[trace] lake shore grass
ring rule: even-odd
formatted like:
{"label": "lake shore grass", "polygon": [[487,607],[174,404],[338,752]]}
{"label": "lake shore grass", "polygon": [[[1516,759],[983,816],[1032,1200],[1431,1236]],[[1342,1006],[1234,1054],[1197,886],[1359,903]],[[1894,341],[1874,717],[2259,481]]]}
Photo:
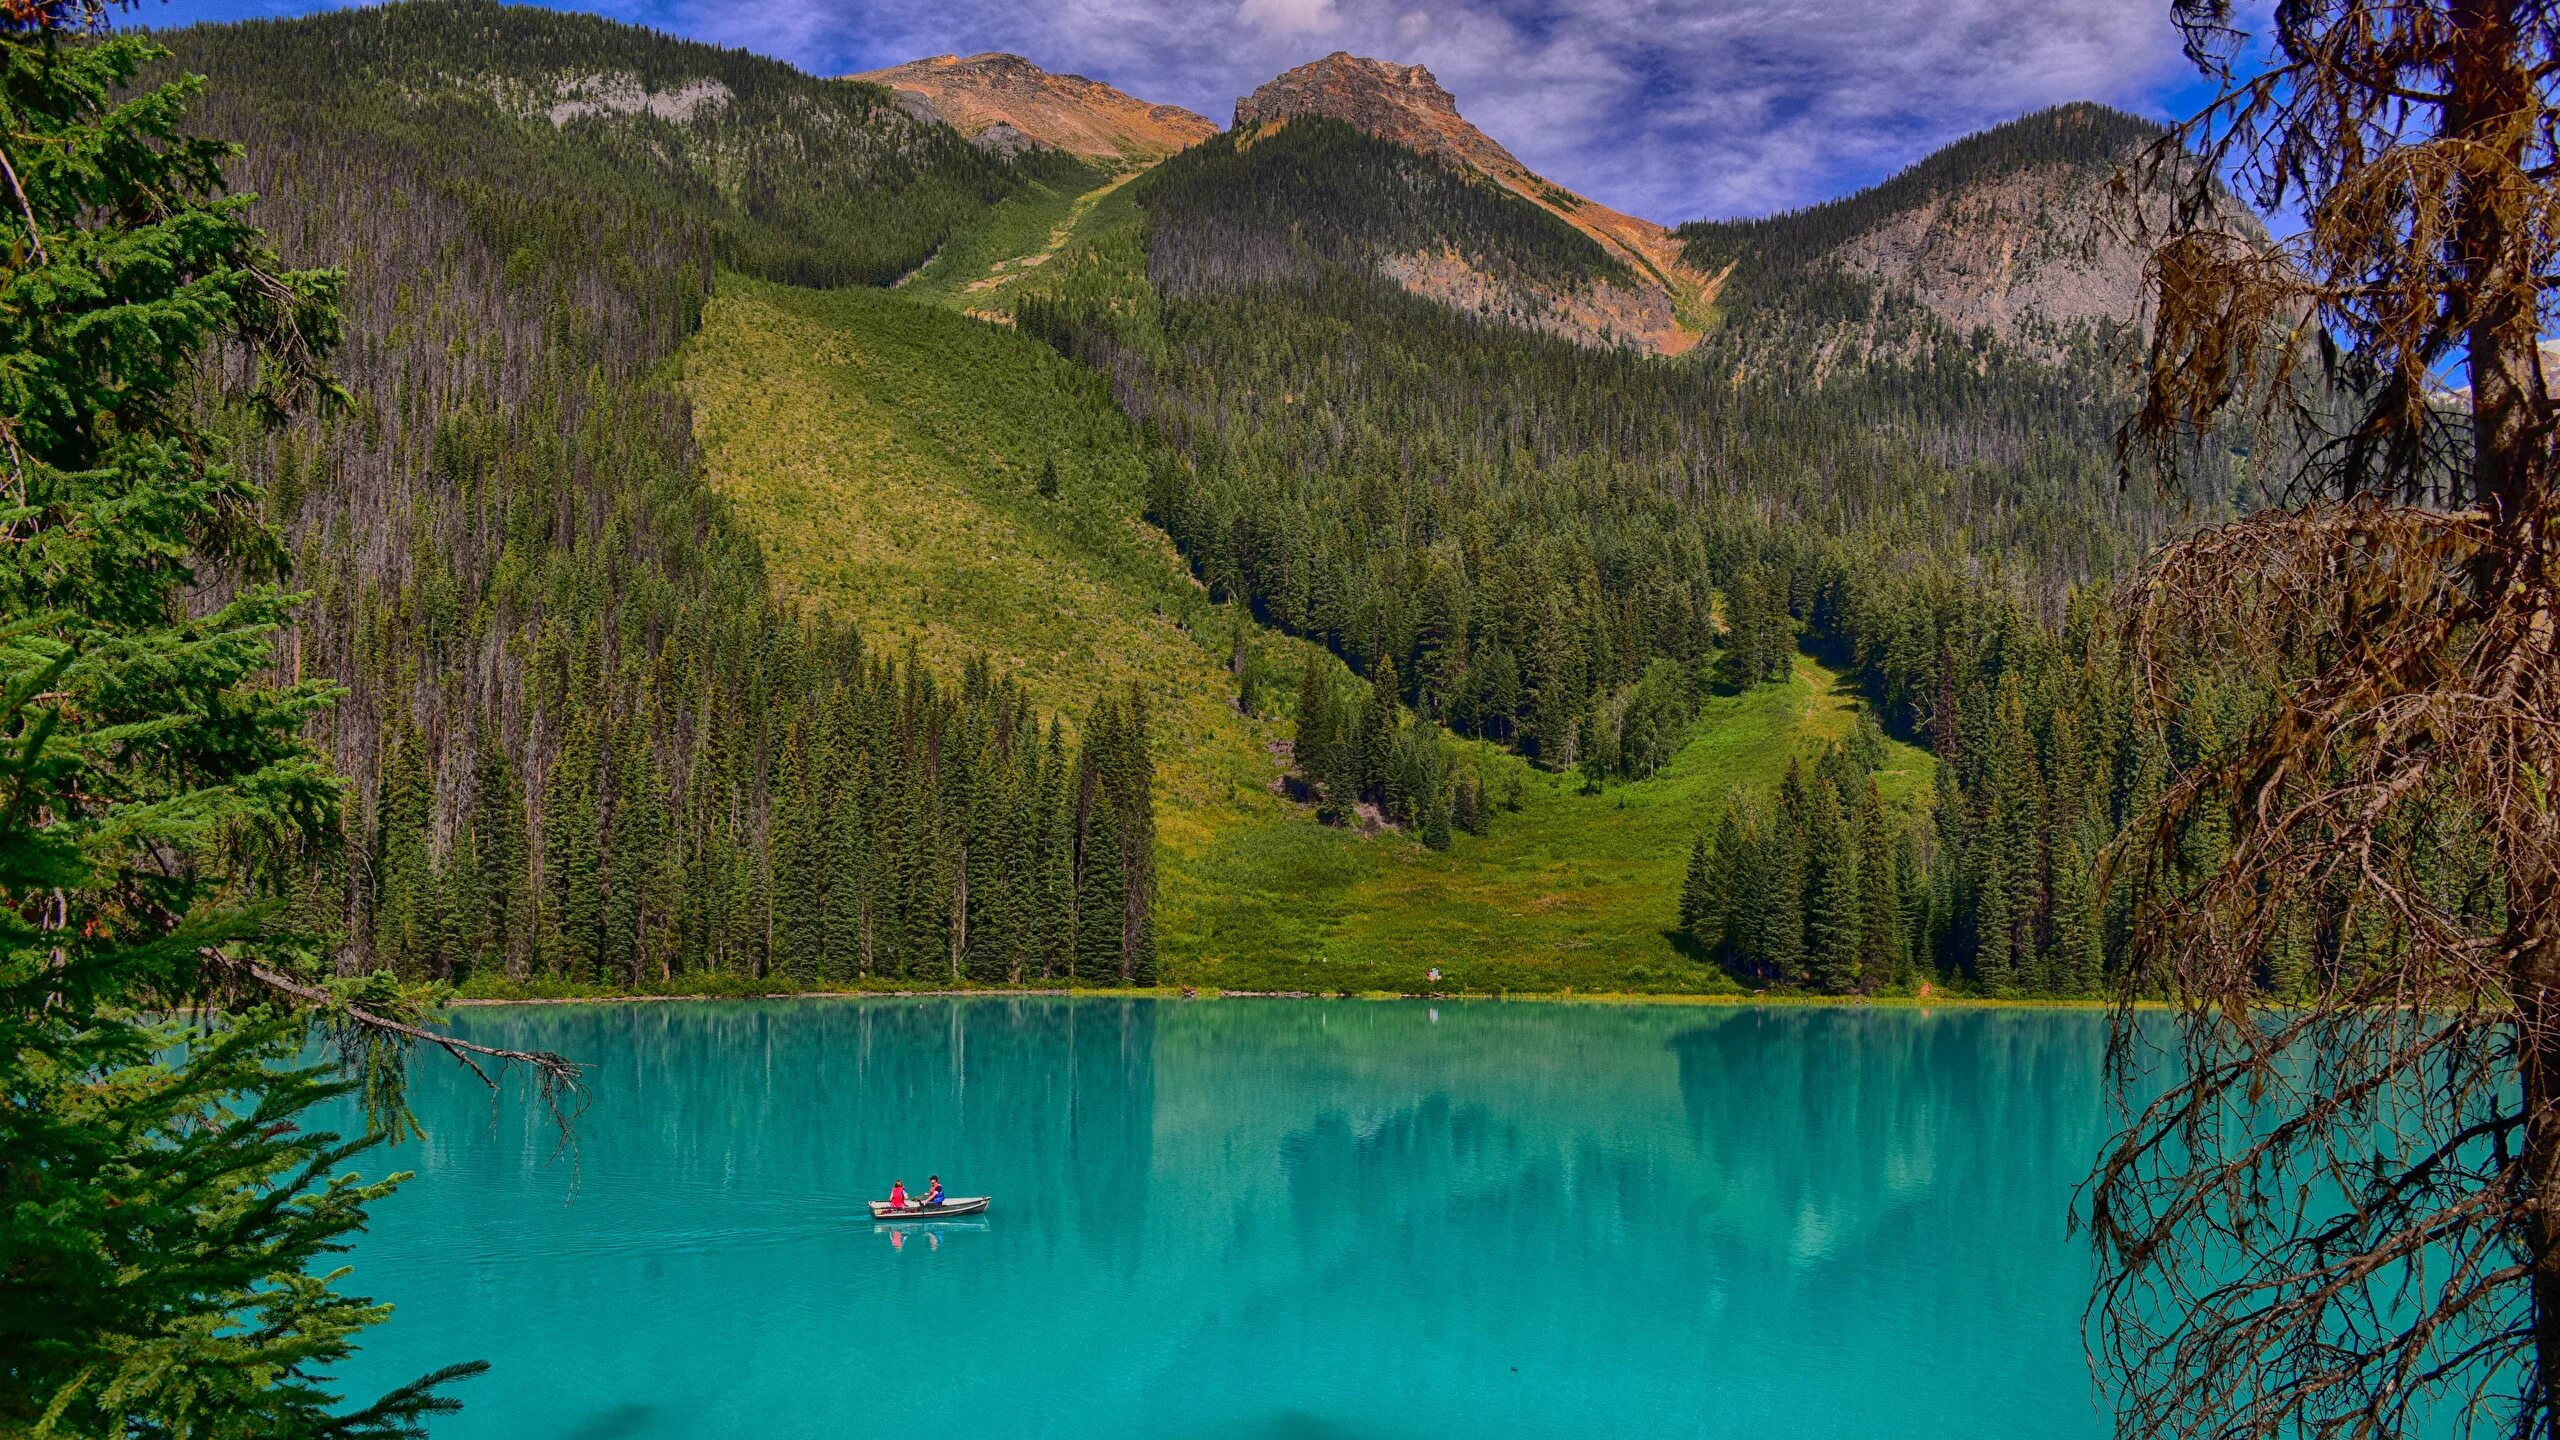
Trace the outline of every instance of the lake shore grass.
{"label": "lake shore grass", "polygon": [[1400,991],[1206,990],[1188,986],[1124,987],[1057,986],[919,988],[907,983],[884,982],[871,987],[777,988],[766,983],[722,985],[668,991],[633,991],[559,985],[471,988],[441,1002],[443,1008],[633,1004],[676,1002],[871,999],[1123,998],[1193,1002],[1255,999],[1700,1006],[1772,1006],[1913,1009],[1954,1008],[2095,1010],[2114,1003],[2098,998],[2000,997],[1932,989],[1928,994],[1831,995],[1767,990],[1695,991]]}

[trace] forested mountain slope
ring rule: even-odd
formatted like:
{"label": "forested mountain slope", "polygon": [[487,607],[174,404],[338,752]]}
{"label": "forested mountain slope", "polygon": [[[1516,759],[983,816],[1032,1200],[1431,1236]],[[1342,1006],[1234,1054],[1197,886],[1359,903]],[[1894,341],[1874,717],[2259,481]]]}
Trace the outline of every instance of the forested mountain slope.
{"label": "forested mountain slope", "polygon": [[2051,363],[2103,364],[2109,342],[2131,331],[2141,308],[2145,254],[2110,187],[2139,151],[2164,133],[2155,122],[2084,102],[2045,110],[1960,140],[1878,185],[1837,200],[1758,220],[1691,223],[1676,231],[1690,264],[1718,277],[1716,346],[1711,360],[1761,369],[1794,369],[1820,375],[1884,363],[1916,363],[1944,350],[1966,360],[1995,345],[2014,347]]}
{"label": "forested mountain slope", "polygon": [[296,670],[348,686],[324,737],[356,789],[345,865],[311,881],[306,907],[342,933],[348,963],[442,976],[658,985],[692,973],[764,985],[882,976],[1146,978],[1154,951],[1142,917],[1153,868],[1144,723],[1123,696],[1080,698],[1073,744],[1001,677],[929,673],[875,651],[840,621],[776,603],[758,549],[701,481],[684,402],[662,375],[723,267],[818,284],[891,281],[1029,181],[1023,168],[909,114],[876,86],[816,80],[777,63],[575,15],[432,0],[295,20],[173,33],[177,62],[210,77],[197,129],[244,144],[232,178],[294,261],[346,268],[349,343],[336,362],[353,404],[249,453],[294,544],[297,581],[315,592],[291,645]]}
{"label": "forested mountain slope", "polygon": [[[982,657],[1046,705],[1135,684],[1157,702],[1162,974],[1169,983],[1259,989],[1715,989],[1731,982],[1680,947],[1673,904],[1686,841],[1702,809],[1780,774],[1792,754],[1850,731],[1856,706],[1825,670],[1802,660],[1785,681],[1714,702],[1703,717],[1683,716],[1676,757],[1645,780],[1595,795],[1480,742],[1450,745],[1451,782],[1486,791],[1490,813],[1434,850],[1415,827],[1327,826],[1282,784],[1296,686],[1314,647],[1273,634],[1232,603],[1213,602],[1144,514],[1149,469],[1163,459],[1114,407],[1105,384],[1032,338],[893,293],[806,290],[734,279],[724,284],[682,359],[708,475],[760,539],[782,587],[853,621],[877,644],[911,645],[935,665]],[[1898,799],[1928,789],[1926,756],[1894,746],[1885,782]]]}
{"label": "forested mountain slope", "polygon": [[[2111,443],[2121,400],[2092,332],[2061,353],[2039,347],[2024,309],[2010,339],[1986,325],[1961,335],[1922,302],[1926,265],[1896,270],[1904,310],[1932,342],[1821,362],[1830,291],[1862,283],[1831,265],[1801,267],[1810,301],[1747,274],[1701,349],[1673,359],[1567,341],[1528,310],[1435,304],[1396,283],[1381,256],[1443,251],[1527,294],[1625,273],[1595,241],[1480,174],[1327,114],[1304,114],[1193,146],[1127,187],[1122,213],[1015,288],[1019,323],[1110,375],[1123,406],[1182,456],[1152,473],[1148,504],[1215,595],[1240,597],[1281,629],[1319,641],[1425,716],[1602,785],[1658,764],[1660,715],[1695,712],[1699,674],[1748,688],[1783,673],[1796,637],[1853,672],[1892,729],[1927,740],[1945,765],[1917,898],[1894,920],[1879,903],[1864,928],[1896,931],[1947,975],[2001,989],[2074,990],[2093,984],[2107,926],[2089,891],[2089,860],[2156,782],[2160,760],[2125,730],[2121,694],[2076,680],[2067,599],[2180,527],[2230,512],[2237,464],[2200,465],[2201,487],[2176,497],[2118,479]],[[1891,830],[1859,819],[1858,777],[1833,771],[1783,785],[1775,812],[1745,818],[1700,860],[1700,894],[1754,892],[1746,917],[1811,914],[1822,836],[1859,832],[1845,876],[1893,855]],[[2049,150],[2107,155],[2137,131],[2093,112],[2037,124],[1924,165],[1888,198],[1926,192],[1944,215],[1976,200]],[[1833,955],[1831,979],[1808,982],[1806,934],[1771,939],[1700,913],[1691,928],[1732,964],[1791,983],[1857,984],[1867,960]],[[2103,281],[2128,293],[2138,281],[2116,254]],[[2069,207],[2058,199],[2029,217],[2060,232]],[[1307,774],[1329,796],[1369,782]]]}

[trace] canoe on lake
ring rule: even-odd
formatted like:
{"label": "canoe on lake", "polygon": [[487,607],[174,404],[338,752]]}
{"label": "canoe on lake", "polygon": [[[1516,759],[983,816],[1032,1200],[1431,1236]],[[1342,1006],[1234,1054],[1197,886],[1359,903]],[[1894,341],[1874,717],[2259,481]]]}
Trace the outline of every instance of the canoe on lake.
{"label": "canoe on lake", "polygon": [[874,1219],[906,1221],[933,1220],[978,1214],[987,1210],[991,1197],[953,1197],[936,1206],[914,1205],[901,1208],[884,1201],[868,1202]]}

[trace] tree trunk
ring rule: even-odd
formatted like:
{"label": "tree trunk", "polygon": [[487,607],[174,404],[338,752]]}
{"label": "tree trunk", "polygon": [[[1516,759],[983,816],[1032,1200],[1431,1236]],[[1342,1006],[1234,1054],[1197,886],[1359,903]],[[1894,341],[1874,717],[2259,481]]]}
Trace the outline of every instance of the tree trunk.
{"label": "tree trunk", "polygon": [[[2528,118],[2535,109],[2533,62],[2518,30],[2515,0],[2447,0],[2451,35],[2444,134],[2470,143],[2464,157],[2455,228],[2462,278],[2475,443],[2468,501],[2488,515],[2494,532],[2467,577],[2477,597],[2494,606],[2505,591],[2536,582],[2535,519],[2548,478],[2541,450],[2547,405],[2539,374],[2538,287],[2528,251],[2534,186],[2521,175]],[[2560,1440],[2560,1244],[2560,915],[2560,876],[2553,875],[2547,854],[2507,854],[2509,921],[2506,949],[2519,1026],[2519,1069],[2524,1111],[2523,1162],[2529,1188],[2525,1228],[2530,1264],[2541,1435]]]}

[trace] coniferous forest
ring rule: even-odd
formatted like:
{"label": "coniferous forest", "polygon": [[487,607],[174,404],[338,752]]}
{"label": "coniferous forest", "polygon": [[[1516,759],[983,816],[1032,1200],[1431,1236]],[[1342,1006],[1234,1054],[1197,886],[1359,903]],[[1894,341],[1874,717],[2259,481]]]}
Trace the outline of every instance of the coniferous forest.
{"label": "coniferous forest", "polygon": [[[2037,163],[2108,173],[2148,123],[2074,110],[1955,146],[1914,176],[1785,226],[1768,252],[1753,227],[1693,228],[1689,242],[1763,256],[1699,351],[1672,361],[1607,350],[1465,316],[1400,291],[1361,263],[1380,249],[1446,243],[1478,267],[1563,284],[1607,273],[1599,247],[1520,199],[1477,183],[1463,201],[1416,216],[1394,147],[1321,119],[1194,147],[1137,182],[1138,215],[1052,268],[1018,310],[1024,325],[1109,374],[1130,413],[1166,441],[1149,505],[1212,592],[1240,597],[1276,626],[1321,642],[1431,722],[1585,775],[1588,789],[1648,774],[1706,694],[1784,677],[1799,647],[1850,673],[1889,729],[1938,755],[1940,788],[1927,818],[1873,815],[1853,757],[1790,771],[1766,806],[1701,817],[1703,884],[1728,893],[1739,876],[1804,917],[1792,938],[1747,935],[1693,901],[1682,909],[1691,943],[1749,979],[1840,992],[1935,978],[2006,994],[2093,994],[2110,923],[2095,900],[2094,857],[2159,783],[2165,759],[2138,746],[2089,617],[2094,590],[2178,527],[2233,510],[2242,459],[2206,454],[2196,492],[2173,498],[2119,475],[2112,456],[2111,333],[2080,331],[2054,357],[1948,327],[1914,302],[1843,280],[1840,312],[1891,315],[1905,339],[1868,365],[1820,374],[1779,361],[1805,335],[1757,323],[1767,297],[1823,287],[1803,274],[1822,244],[1904,195]],[[1298,784],[1342,815],[1357,794],[1394,812],[1374,722],[1347,748],[1341,718],[1301,726]],[[2197,725],[2223,700],[2198,696]]]}
{"label": "coniferous forest", "polygon": [[940,676],[772,593],[755,548],[702,483],[683,404],[661,373],[723,267],[804,283],[886,283],[1055,158],[995,159],[898,107],[884,91],[581,16],[461,2],[175,33],[172,67],[208,76],[196,128],[243,145],[229,178],[290,259],[344,268],[348,342],[334,364],[349,400],[311,423],[243,440],[309,598],[287,645],[292,673],[346,689],[316,725],[352,792],[339,859],[303,885],[306,917],[339,936],[345,966],[456,980],[476,975],[639,987],[701,972],[760,984],[1153,983],[1153,826],[1145,696],[1098,694],[1088,715],[1043,715],[984,670]]}

